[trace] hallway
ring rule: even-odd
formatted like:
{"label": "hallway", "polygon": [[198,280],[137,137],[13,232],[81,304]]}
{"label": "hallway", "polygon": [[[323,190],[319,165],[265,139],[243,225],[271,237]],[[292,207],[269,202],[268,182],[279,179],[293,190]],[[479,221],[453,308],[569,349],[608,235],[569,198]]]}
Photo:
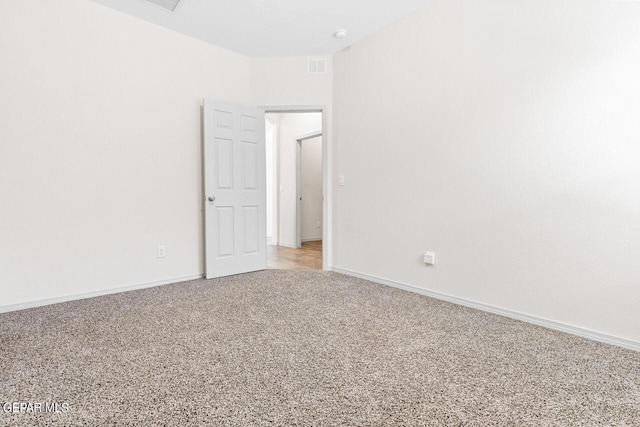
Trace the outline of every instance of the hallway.
{"label": "hallway", "polygon": [[267,269],[273,269],[296,270],[322,270],[322,241],[303,242],[302,248],[298,249],[281,246],[277,246],[267,245]]}

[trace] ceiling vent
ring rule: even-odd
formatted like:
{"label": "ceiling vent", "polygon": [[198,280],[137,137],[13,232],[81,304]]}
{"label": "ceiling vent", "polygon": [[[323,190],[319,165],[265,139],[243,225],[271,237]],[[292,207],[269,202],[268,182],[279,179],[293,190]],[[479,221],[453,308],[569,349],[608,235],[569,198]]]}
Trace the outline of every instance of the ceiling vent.
{"label": "ceiling vent", "polygon": [[308,59],[307,62],[307,70],[308,74],[325,74],[326,70],[326,59],[322,58],[318,59]]}
{"label": "ceiling vent", "polygon": [[180,0],[146,0],[149,2],[163,8],[172,12],[175,11],[176,8]]}

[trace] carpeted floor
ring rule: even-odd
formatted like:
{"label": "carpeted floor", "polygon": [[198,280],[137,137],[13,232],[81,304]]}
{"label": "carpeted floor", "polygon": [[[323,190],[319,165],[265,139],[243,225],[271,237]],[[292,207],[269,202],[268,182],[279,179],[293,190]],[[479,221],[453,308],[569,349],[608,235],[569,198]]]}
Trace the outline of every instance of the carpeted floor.
{"label": "carpeted floor", "polygon": [[0,402],[43,402],[69,405],[67,413],[0,413],[0,425],[74,425],[383,426],[419,425],[534,426],[612,425],[640,426],[640,354],[505,318],[334,273],[272,270],[209,281],[201,280],[59,304],[0,315]]}

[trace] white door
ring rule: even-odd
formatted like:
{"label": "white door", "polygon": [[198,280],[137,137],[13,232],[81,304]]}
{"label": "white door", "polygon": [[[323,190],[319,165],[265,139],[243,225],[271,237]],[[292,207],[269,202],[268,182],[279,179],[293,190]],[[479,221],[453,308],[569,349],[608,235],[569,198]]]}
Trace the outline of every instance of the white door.
{"label": "white door", "polygon": [[266,269],[266,200],[264,111],[257,109],[204,99],[204,140],[203,149],[205,237],[205,274],[207,279]]}

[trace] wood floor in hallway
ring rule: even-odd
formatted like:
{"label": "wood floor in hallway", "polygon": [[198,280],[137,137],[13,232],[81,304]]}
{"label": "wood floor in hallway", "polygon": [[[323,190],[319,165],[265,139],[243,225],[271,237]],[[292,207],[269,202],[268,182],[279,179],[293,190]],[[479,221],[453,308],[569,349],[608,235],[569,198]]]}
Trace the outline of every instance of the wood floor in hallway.
{"label": "wood floor in hallway", "polygon": [[267,269],[273,269],[296,270],[322,270],[322,241],[311,241],[302,243],[302,248],[298,249],[281,246],[267,245]]}

